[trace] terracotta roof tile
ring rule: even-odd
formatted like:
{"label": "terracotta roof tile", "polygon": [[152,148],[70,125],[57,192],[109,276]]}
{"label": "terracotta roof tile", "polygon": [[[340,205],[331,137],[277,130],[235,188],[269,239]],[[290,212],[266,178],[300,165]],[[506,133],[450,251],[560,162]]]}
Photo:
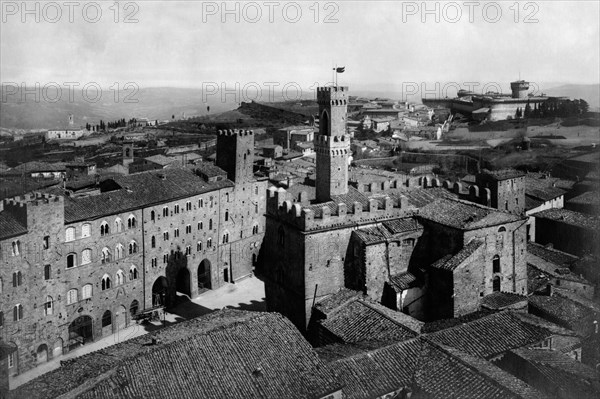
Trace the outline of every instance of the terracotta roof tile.
{"label": "terracotta roof tile", "polygon": [[434,263],[432,267],[445,270],[453,271],[458,267],[468,258],[472,255],[476,253],[484,244],[483,240],[473,239],[466,245],[456,254],[452,256],[446,256]]}
{"label": "terracotta roof tile", "polygon": [[527,297],[518,294],[506,292],[495,292],[485,296],[480,300],[480,305],[489,309],[500,310],[520,303],[527,307]]}
{"label": "terracotta roof tile", "polygon": [[547,219],[587,229],[596,230],[600,229],[600,216],[593,216],[565,209],[558,209],[554,208],[535,213],[532,216],[543,219]]}
{"label": "terracotta roof tile", "polygon": [[446,199],[439,199],[420,209],[419,216],[424,219],[432,221],[440,224],[459,229],[468,230],[498,225],[523,220],[522,217],[480,205],[465,201]]}
{"label": "terracotta roof tile", "polygon": [[434,342],[453,347],[475,356],[489,359],[509,350],[527,345],[539,343],[553,334],[549,329],[527,322],[511,311],[502,311],[458,326],[435,332],[427,336]]}
{"label": "terracotta roof tile", "polygon": [[10,213],[6,211],[2,211],[0,214],[0,240],[2,240],[13,237],[25,234],[28,232],[27,228],[21,223]]}

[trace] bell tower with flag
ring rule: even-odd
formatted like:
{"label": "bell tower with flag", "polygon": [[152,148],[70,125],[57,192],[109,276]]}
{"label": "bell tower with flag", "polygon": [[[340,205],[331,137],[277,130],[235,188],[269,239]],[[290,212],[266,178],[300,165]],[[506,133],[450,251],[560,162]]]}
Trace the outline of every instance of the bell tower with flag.
{"label": "bell tower with flag", "polygon": [[326,202],[331,200],[333,196],[345,194],[348,192],[348,158],[350,154],[350,139],[346,134],[348,94],[348,87],[336,86],[321,87],[317,88],[317,100],[319,107],[319,132],[315,135],[314,142],[316,153],[316,199],[320,202]]}

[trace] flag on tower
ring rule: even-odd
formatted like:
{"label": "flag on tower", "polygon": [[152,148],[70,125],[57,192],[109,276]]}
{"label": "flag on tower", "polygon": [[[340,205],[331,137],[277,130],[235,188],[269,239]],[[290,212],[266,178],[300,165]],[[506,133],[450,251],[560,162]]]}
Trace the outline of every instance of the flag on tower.
{"label": "flag on tower", "polygon": [[338,73],[344,73],[345,71],[345,67],[337,67],[335,68],[334,68],[337,74]]}

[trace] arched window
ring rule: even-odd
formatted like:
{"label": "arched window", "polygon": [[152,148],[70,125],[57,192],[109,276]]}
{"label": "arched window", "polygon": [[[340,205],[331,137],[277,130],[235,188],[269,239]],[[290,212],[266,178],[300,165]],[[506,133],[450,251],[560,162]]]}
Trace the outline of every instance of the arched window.
{"label": "arched window", "polygon": [[77,302],[78,300],[78,293],[77,289],[70,289],[67,293],[67,304],[72,304]]}
{"label": "arched window", "polygon": [[177,214],[179,213],[180,209],[179,204],[175,204],[174,207],[174,213]]}
{"label": "arched window", "polygon": [[199,241],[197,243],[197,251],[201,251],[202,249],[202,243],[203,242]]}
{"label": "arched window", "polygon": [[92,297],[93,292],[93,288],[92,284],[87,284],[82,287],[82,299],[87,299]]}
{"label": "arched window", "polygon": [[169,211],[168,207],[163,207],[162,213],[163,217],[167,217],[169,215]]}
{"label": "arched window", "polygon": [[67,268],[71,268],[76,266],[76,254],[74,253],[72,253],[67,255]]}
{"label": "arched window", "polygon": [[106,274],[102,277],[101,286],[102,291],[106,290],[111,288],[112,284],[110,277]]}
{"label": "arched window", "polygon": [[117,218],[114,222],[114,232],[121,232],[123,229],[123,223],[121,219],[119,218]]}
{"label": "arched window", "polygon": [[73,241],[75,238],[75,228],[73,227],[67,227],[65,231],[65,241],[68,242]]}
{"label": "arched window", "polygon": [[111,262],[112,258],[110,250],[106,247],[104,247],[101,252],[101,263],[103,264]]}
{"label": "arched window", "polygon": [[12,255],[14,256],[18,256],[21,252],[21,247],[20,240],[14,240],[12,244]]}
{"label": "arched window", "polygon": [[506,232],[506,228],[503,226],[502,226],[498,229],[498,233],[501,233]]}
{"label": "arched window", "polygon": [[203,222],[198,222],[198,230],[202,230],[203,228]]}
{"label": "arched window", "polygon": [[493,259],[493,273],[499,273],[501,272],[500,263],[500,259],[498,255],[495,255]]}
{"label": "arched window", "polygon": [[150,217],[151,221],[155,221],[155,212],[153,209],[150,214]]}
{"label": "arched window", "polygon": [[186,211],[191,211],[192,209],[192,205],[191,201],[187,201],[186,204]]}
{"label": "arched window", "polygon": [[208,238],[207,241],[207,248],[212,248],[212,238]]}
{"label": "arched window", "polygon": [[135,241],[131,241],[129,244],[129,254],[133,254],[137,253],[138,249],[137,243]]}
{"label": "arched window", "polygon": [[131,229],[136,227],[136,219],[134,215],[130,215],[128,218],[128,228]]}
{"label": "arched window", "polygon": [[125,276],[122,270],[118,270],[116,274],[116,286],[123,285],[125,282]]}
{"label": "arched window", "polygon": [[199,206],[201,209],[204,205],[204,202],[202,198],[199,200]]}
{"label": "arched window", "polygon": [[13,287],[17,287],[21,285],[22,283],[22,273],[19,271],[13,273]]}
{"label": "arched window", "polygon": [[108,310],[104,312],[102,318],[102,327],[107,327],[111,325],[112,325],[112,313]]}
{"label": "arched window", "polygon": [[92,252],[91,249],[87,248],[83,250],[81,254],[81,265],[83,265],[91,263],[92,256]]}
{"label": "arched window", "polygon": [[51,296],[47,296],[46,299],[46,301],[44,305],[44,311],[45,315],[52,315],[53,311],[53,299]]}
{"label": "arched window", "polygon": [[107,222],[105,221],[104,220],[101,224],[100,229],[101,236],[104,236],[109,234],[109,226]]}
{"label": "arched window", "polygon": [[124,254],[124,248],[122,244],[120,243],[118,243],[115,248],[115,259],[118,259],[116,260],[123,258]]}
{"label": "arched window", "polygon": [[155,236],[152,236],[151,239],[151,248],[155,248],[156,246],[156,241]]}
{"label": "arched window", "polygon": [[138,277],[138,271],[136,267],[137,266],[132,265],[130,268],[129,272],[129,276],[130,280],[136,280]]}
{"label": "arched window", "polygon": [[130,306],[130,314],[133,316],[137,314],[139,307],[139,303],[137,300],[133,300]]}
{"label": "arched window", "polygon": [[23,317],[23,308],[21,304],[18,304],[14,306],[13,311],[13,319],[14,321],[18,321],[22,319]]}
{"label": "arched window", "polygon": [[228,243],[229,239],[229,234],[227,231],[223,236],[223,244],[224,244]]}
{"label": "arched window", "polygon": [[87,223],[86,223],[82,225],[82,238],[88,237],[91,236],[91,224]]}

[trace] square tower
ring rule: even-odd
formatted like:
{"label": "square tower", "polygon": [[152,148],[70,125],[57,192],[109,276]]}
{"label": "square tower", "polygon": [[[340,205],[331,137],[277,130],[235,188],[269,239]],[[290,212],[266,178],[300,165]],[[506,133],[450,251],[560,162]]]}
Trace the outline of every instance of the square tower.
{"label": "square tower", "polygon": [[317,92],[317,100],[319,107],[319,132],[315,135],[314,142],[316,154],[316,193],[317,201],[324,202],[331,200],[332,196],[348,193],[348,157],[350,153],[350,140],[346,133],[348,94],[348,87],[338,86],[331,87],[318,87]]}
{"label": "square tower", "polygon": [[228,179],[236,183],[242,183],[249,182],[254,180],[253,166],[254,156],[254,136],[252,130],[219,130],[217,138],[217,154],[216,165],[227,172]]}

